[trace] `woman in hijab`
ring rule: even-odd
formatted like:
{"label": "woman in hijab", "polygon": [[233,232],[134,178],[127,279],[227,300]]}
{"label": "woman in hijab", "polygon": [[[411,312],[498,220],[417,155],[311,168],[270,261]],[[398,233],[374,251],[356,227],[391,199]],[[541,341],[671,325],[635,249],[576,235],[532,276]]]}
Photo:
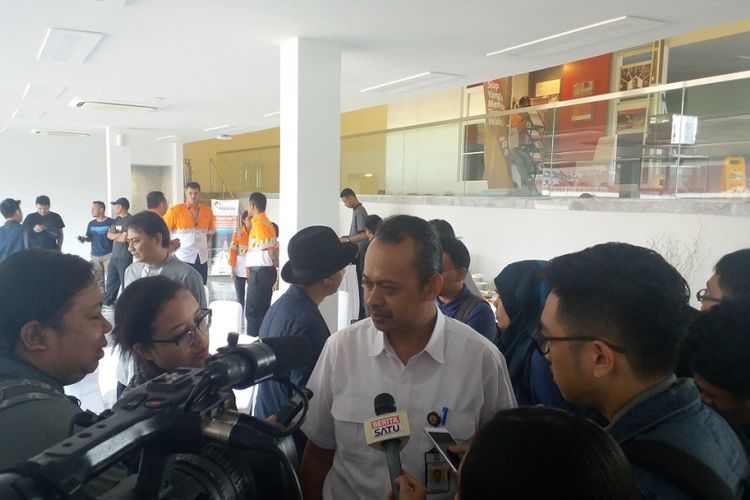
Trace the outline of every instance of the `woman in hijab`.
{"label": "woman in hijab", "polygon": [[497,340],[498,347],[505,357],[516,397],[519,406],[540,404],[564,409],[577,413],[592,416],[588,411],[573,405],[564,400],[552,377],[549,363],[536,347],[532,337],[540,326],[541,315],[550,289],[543,278],[543,271],[548,261],[536,260],[525,260],[508,264],[494,280],[498,295],[496,315],[500,331]]}

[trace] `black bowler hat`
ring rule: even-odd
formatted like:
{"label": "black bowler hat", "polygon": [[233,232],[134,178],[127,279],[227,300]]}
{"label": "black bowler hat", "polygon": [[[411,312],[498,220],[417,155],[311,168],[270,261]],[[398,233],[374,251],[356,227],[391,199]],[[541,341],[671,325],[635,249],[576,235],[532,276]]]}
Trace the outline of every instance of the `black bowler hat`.
{"label": "black bowler hat", "polygon": [[358,250],[356,244],[348,242],[342,243],[336,234],[331,228],[324,226],[311,226],[301,230],[290,239],[288,247],[289,261],[282,267],[281,276],[286,282],[293,284],[310,284],[331,275],[352,263]]}

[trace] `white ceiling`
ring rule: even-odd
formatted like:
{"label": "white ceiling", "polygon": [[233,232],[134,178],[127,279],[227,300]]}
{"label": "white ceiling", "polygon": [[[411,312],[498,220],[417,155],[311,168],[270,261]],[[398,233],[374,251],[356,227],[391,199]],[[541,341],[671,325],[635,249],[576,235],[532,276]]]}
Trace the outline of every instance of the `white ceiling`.
{"label": "white ceiling", "polygon": [[[26,133],[32,128],[99,131],[106,126],[133,128],[153,137],[176,134],[192,141],[213,136],[202,129],[223,124],[234,125],[228,133],[277,127],[279,118],[262,116],[279,109],[279,43],[296,36],[338,41],[342,46],[342,111],[346,111],[563,63],[750,16],[750,1],[645,0],[609,1],[582,0],[519,2],[491,0],[266,0],[1,0],[0,5],[0,128],[5,134]],[[487,52],[623,15],[637,16],[666,22],[661,28],[542,58],[486,57]],[[48,29],[52,27],[105,33],[102,41],[84,63],[61,63],[35,60]],[[405,94],[359,93],[360,89],[426,71],[453,73],[463,77]],[[147,113],[103,112],[76,109],[66,106],[75,97],[156,104],[162,109]],[[25,100],[22,96],[29,83],[32,90]]]}

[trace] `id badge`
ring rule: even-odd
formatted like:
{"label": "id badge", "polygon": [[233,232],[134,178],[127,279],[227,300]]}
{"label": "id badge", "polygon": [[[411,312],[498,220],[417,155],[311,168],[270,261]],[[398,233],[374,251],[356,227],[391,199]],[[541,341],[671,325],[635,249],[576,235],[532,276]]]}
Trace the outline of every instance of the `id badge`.
{"label": "id badge", "polygon": [[434,448],[425,454],[425,479],[424,484],[426,485],[427,493],[449,493],[451,488],[450,477],[450,469],[448,464],[443,458],[437,450]]}

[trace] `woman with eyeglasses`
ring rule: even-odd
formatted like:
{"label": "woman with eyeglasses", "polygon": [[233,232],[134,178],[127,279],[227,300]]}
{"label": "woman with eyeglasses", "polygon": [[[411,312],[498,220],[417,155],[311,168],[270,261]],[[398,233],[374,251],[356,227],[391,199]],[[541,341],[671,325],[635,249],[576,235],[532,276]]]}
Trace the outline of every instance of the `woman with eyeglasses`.
{"label": "woman with eyeglasses", "polygon": [[124,354],[134,359],[135,371],[127,386],[126,391],[142,384],[166,372],[170,372],[179,367],[202,368],[208,356],[208,332],[211,320],[211,311],[200,306],[192,294],[178,282],[164,276],[155,276],[139,279],[128,286],[118,300],[115,310],[115,326],[113,336],[116,344]]}

